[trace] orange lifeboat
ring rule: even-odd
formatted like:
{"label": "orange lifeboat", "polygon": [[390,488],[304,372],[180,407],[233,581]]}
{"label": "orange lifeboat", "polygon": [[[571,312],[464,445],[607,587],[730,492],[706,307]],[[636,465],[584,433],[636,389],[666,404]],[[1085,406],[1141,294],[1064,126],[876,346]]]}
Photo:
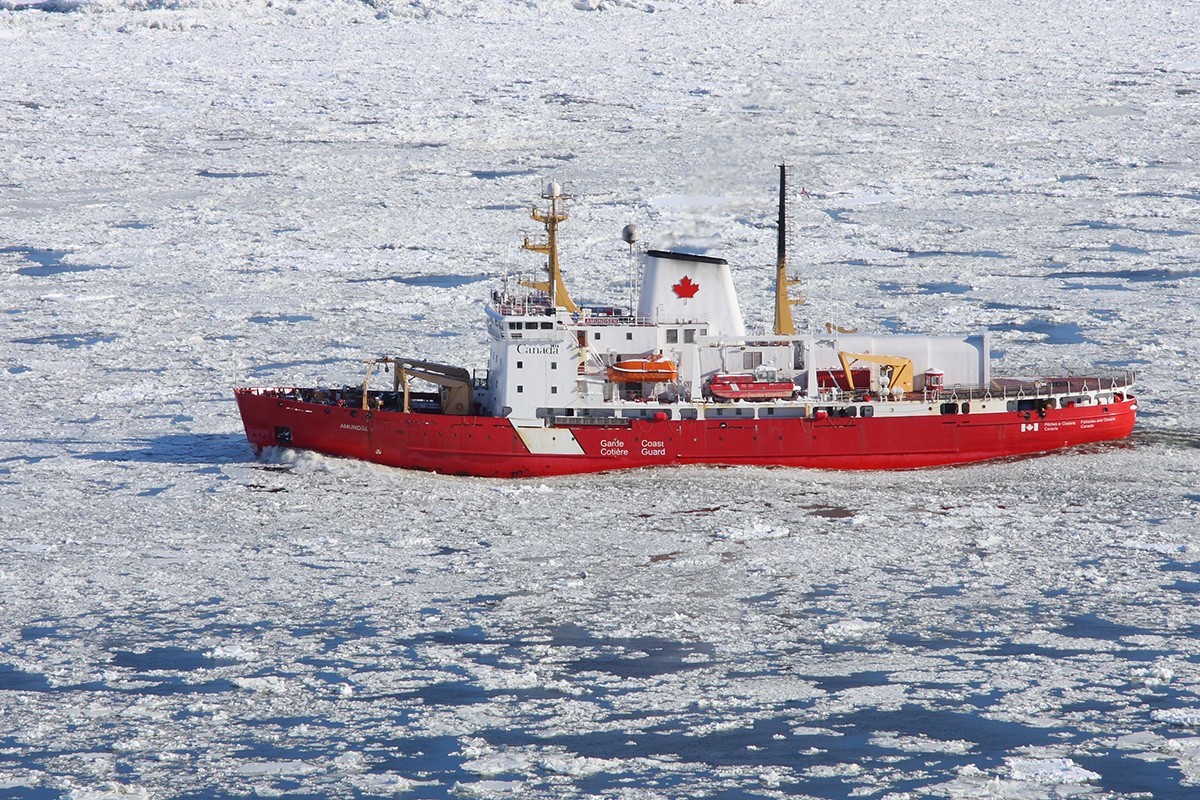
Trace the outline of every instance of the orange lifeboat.
{"label": "orange lifeboat", "polygon": [[669,382],[676,379],[678,372],[677,365],[672,361],[660,355],[642,359],[631,359],[617,362],[608,367],[607,372],[609,380],[615,383],[623,383],[646,382],[650,383]]}

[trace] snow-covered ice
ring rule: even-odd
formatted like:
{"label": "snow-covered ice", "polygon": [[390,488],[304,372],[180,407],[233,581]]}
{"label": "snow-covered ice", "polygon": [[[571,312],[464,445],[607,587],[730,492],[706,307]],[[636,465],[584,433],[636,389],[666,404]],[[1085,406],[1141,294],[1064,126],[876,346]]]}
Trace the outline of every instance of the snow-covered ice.
{"label": "snow-covered ice", "polygon": [[[477,3],[464,0],[0,0],[0,588],[0,794],[17,798],[410,797],[1194,797],[1200,779],[1200,640],[1195,599],[1200,587],[1200,385],[1196,339],[1200,290],[1200,6],[1159,1],[1058,4],[548,0]],[[550,178],[574,195],[562,260],[576,298],[622,301],[629,267],[620,228],[636,221],[652,246],[688,246],[730,259],[749,325],[769,321],[776,163],[787,160],[795,188],[790,262],[802,276],[808,320],[896,331],[991,332],[1000,371],[1024,374],[1092,366],[1138,369],[1141,413],[1133,441],[1032,459],[912,473],[863,475],[758,469],[680,469],[518,482],[461,480],[277,450],[256,461],[241,432],[231,386],[356,381],[361,357],[394,351],[482,368],[481,308],[496,278],[537,266],[516,244],[537,231],[526,210]]]}

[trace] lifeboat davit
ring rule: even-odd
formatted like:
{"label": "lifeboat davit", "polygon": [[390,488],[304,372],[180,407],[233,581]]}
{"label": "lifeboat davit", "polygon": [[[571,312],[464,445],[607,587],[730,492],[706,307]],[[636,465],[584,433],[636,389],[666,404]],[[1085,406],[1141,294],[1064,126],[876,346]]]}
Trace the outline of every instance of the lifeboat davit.
{"label": "lifeboat davit", "polygon": [[710,379],[706,387],[709,395],[722,400],[756,400],[791,399],[797,390],[793,382],[786,380],[776,380],[750,374],[717,374]]}
{"label": "lifeboat davit", "polygon": [[678,372],[677,365],[671,360],[660,355],[642,359],[631,359],[617,362],[608,367],[607,374],[610,381],[617,383],[645,382],[650,383],[670,382],[676,379]]}

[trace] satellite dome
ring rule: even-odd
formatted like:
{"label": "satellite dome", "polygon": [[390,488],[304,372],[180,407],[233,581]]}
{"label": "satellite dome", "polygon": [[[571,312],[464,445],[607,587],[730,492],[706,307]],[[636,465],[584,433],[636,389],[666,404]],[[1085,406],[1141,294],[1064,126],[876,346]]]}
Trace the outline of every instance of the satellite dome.
{"label": "satellite dome", "polygon": [[633,244],[640,240],[640,230],[637,224],[626,224],[622,231],[622,239],[627,243],[632,245]]}

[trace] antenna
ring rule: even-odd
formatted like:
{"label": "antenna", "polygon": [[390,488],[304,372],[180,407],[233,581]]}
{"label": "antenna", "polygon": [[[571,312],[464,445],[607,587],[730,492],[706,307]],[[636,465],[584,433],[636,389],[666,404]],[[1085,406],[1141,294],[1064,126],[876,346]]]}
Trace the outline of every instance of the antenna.
{"label": "antenna", "polygon": [[629,287],[628,305],[630,313],[633,314],[635,297],[638,287],[638,281],[636,251],[637,244],[640,240],[640,230],[637,224],[626,224],[622,230],[622,238],[629,246]]}
{"label": "antenna", "polygon": [[775,335],[786,336],[795,336],[795,328],[791,310],[792,303],[788,291],[789,287],[799,284],[799,280],[790,280],[787,275],[786,252],[787,246],[786,212],[786,164],[779,164],[779,202],[777,232],[777,255],[775,289],[776,296],[774,324]]}
{"label": "antenna", "polygon": [[564,284],[560,266],[557,242],[557,230],[560,223],[568,219],[565,209],[566,196],[562,192],[562,186],[553,180],[546,185],[542,198],[550,201],[549,212],[542,212],[535,206],[531,212],[531,218],[543,224],[546,228],[547,238],[545,242],[535,244],[526,238],[522,246],[525,249],[547,255],[547,264],[548,280],[543,282],[522,282],[523,286],[540,290],[546,292],[552,305],[576,313],[580,310],[571,299]]}

